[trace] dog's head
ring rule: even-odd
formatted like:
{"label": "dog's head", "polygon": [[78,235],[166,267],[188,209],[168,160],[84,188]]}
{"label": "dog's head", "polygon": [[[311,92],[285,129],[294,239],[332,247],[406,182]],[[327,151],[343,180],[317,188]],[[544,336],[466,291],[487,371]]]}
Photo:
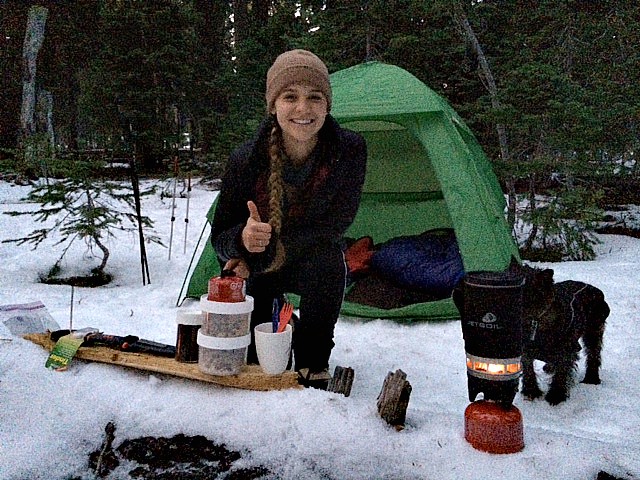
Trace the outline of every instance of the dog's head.
{"label": "dog's head", "polygon": [[530,267],[529,265],[511,264],[508,269],[523,276],[525,280],[524,287],[522,291],[522,314],[525,320],[539,317],[548,307],[553,300],[554,293],[553,288],[553,270],[550,268],[542,268]]}
{"label": "dog's head", "polygon": [[[537,318],[542,314],[554,298],[554,271],[551,269],[541,269],[522,264],[513,258],[506,271],[520,275],[526,280],[523,288],[522,307],[523,315],[525,318]],[[463,313],[463,278],[453,290],[452,298],[455,304],[462,315]]]}

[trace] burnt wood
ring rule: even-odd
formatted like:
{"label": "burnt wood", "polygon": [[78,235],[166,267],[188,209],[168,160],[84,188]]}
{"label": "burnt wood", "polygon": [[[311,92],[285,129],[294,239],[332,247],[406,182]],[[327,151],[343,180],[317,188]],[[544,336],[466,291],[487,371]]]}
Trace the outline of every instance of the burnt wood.
{"label": "burnt wood", "polygon": [[377,400],[378,411],[381,417],[390,425],[394,427],[398,430],[403,430],[406,418],[406,413],[412,389],[411,385],[406,379],[406,373],[399,369],[395,373],[389,372],[385,379],[380,393]]}
{"label": "burnt wood", "polygon": [[336,366],[332,377],[328,384],[327,391],[342,394],[347,398],[350,394],[355,374],[353,369],[349,367]]}

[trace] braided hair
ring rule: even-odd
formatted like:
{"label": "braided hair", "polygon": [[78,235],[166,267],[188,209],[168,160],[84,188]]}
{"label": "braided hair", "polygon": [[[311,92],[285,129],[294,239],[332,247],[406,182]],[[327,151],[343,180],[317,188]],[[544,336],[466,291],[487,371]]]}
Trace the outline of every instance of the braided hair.
{"label": "braided hair", "polygon": [[282,130],[277,120],[274,115],[272,118],[272,128],[270,134],[268,146],[268,154],[270,165],[270,172],[267,184],[269,192],[269,221],[276,238],[275,253],[273,261],[265,271],[270,272],[276,271],[281,268],[285,261],[286,253],[283,245],[280,239],[280,234],[282,226],[283,214],[282,208],[284,193],[283,166],[283,149]]}

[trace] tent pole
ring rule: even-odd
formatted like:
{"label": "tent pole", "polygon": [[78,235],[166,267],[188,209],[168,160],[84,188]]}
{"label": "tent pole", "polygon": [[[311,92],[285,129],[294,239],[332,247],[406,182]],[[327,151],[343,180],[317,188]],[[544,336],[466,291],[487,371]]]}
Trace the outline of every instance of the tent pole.
{"label": "tent pole", "polygon": [[209,222],[205,221],[204,225],[195,247],[191,258],[188,267],[185,277],[182,284],[176,304],[176,307],[179,307],[181,303],[181,299],[183,291],[188,279],[194,259],[208,223]]}
{"label": "tent pole", "polygon": [[178,178],[178,158],[177,155],[174,159],[174,179],[172,199],[171,220],[170,237],[169,241],[168,260],[171,261],[172,244],[175,220],[176,198],[176,194]]}
{"label": "tent pole", "polygon": [[191,190],[191,173],[189,170],[188,176],[187,199],[186,205],[185,224],[184,241],[183,250],[183,254],[186,254],[187,245],[187,241],[189,221],[190,194]]}

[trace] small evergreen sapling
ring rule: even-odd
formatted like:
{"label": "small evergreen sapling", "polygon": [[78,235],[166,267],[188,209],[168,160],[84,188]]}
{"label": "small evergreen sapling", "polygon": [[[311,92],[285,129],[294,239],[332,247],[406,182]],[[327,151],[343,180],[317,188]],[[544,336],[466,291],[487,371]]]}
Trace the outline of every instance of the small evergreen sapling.
{"label": "small evergreen sapling", "polygon": [[[34,230],[25,237],[3,240],[3,243],[32,244],[34,250],[45,240],[55,233],[61,235],[54,245],[64,245],[61,255],[49,272],[48,278],[59,274],[61,261],[76,240],[83,240],[91,252],[96,246],[102,253],[101,263],[91,270],[92,275],[99,278],[109,278],[105,271],[110,254],[104,240],[113,235],[114,230],[136,232],[138,229],[133,192],[121,182],[96,180],[92,174],[95,164],[76,160],[67,178],[38,183],[22,201],[41,205],[39,209],[24,211],[12,211],[4,213],[13,216],[30,215],[46,226]],[[153,221],[145,216],[141,216],[142,228],[149,229],[153,227]],[[157,235],[147,235],[147,241],[163,244]],[[155,187],[140,193],[148,196],[154,193]]]}

